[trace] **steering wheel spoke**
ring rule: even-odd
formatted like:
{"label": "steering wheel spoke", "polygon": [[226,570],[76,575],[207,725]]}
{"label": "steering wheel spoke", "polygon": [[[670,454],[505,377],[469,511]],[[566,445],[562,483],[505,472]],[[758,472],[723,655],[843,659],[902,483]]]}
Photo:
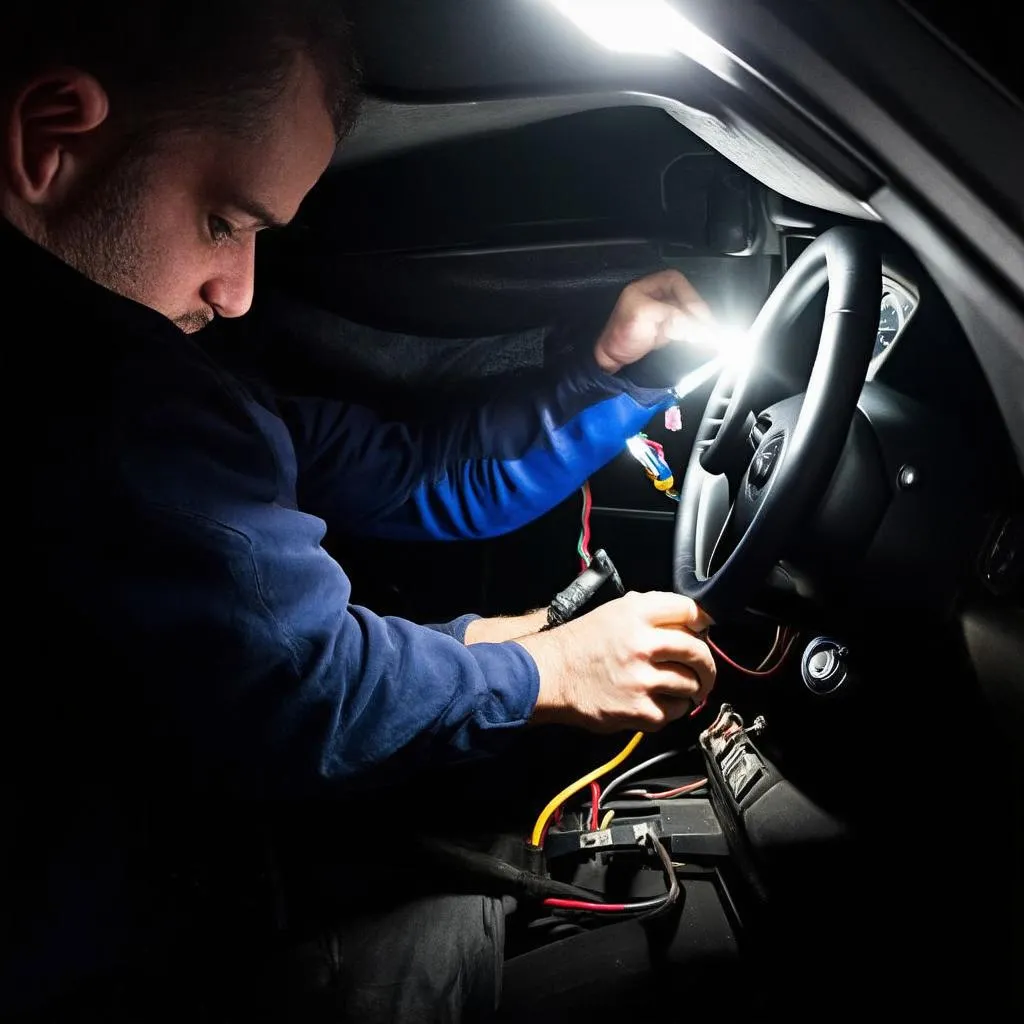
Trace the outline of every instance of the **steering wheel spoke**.
{"label": "steering wheel spoke", "polygon": [[709,574],[720,542],[727,529],[733,508],[730,483],[724,474],[705,474],[700,484],[701,491],[699,502],[697,526],[695,538],[695,564],[698,572],[705,576]]}

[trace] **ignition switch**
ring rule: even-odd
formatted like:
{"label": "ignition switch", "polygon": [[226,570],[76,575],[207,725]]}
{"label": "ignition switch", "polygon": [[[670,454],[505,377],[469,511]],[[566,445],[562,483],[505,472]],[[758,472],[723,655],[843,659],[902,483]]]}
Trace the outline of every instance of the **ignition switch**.
{"label": "ignition switch", "polygon": [[825,637],[817,637],[806,646],[801,661],[801,672],[804,683],[811,692],[821,696],[833,693],[846,683],[849,675],[848,664],[849,650],[838,641]]}

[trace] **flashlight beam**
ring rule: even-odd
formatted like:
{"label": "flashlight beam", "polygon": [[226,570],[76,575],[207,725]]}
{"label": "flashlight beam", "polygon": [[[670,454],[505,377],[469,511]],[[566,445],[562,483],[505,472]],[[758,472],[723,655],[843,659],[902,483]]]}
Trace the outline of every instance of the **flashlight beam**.
{"label": "flashlight beam", "polygon": [[702,364],[694,370],[685,375],[678,383],[673,390],[675,397],[680,400],[695,391],[721,371],[725,364],[725,360],[721,357],[716,357]]}

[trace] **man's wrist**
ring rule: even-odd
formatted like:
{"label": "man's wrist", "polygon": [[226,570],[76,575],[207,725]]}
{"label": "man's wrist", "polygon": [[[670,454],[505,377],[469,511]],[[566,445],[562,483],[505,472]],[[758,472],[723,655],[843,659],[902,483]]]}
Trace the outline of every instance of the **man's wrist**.
{"label": "man's wrist", "polygon": [[547,609],[539,609],[520,616],[485,618],[475,620],[467,626],[464,641],[466,645],[481,643],[500,643],[518,639],[538,632],[547,625]]}
{"label": "man's wrist", "polygon": [[539,684],[537,700],[530,720],[531,724],[558,724],[567,722],[567,713],[572,703],[570,696],[572,689],[571,669],[572,661],[566,650],[567,626],[554,630],[522,637],[516,641],[533,659],[538,668]]}

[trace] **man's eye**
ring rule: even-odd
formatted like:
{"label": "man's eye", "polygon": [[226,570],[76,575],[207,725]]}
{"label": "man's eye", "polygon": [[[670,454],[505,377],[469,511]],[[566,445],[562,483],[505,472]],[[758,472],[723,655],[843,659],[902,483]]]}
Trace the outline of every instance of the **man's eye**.
{"label": "man's eye", "polygon": [[222,218],[212,215],[209,219],[209,229],[210,235],[213,241],[223,241],[231,238],[233,234],[233,230],[230,224]]}

